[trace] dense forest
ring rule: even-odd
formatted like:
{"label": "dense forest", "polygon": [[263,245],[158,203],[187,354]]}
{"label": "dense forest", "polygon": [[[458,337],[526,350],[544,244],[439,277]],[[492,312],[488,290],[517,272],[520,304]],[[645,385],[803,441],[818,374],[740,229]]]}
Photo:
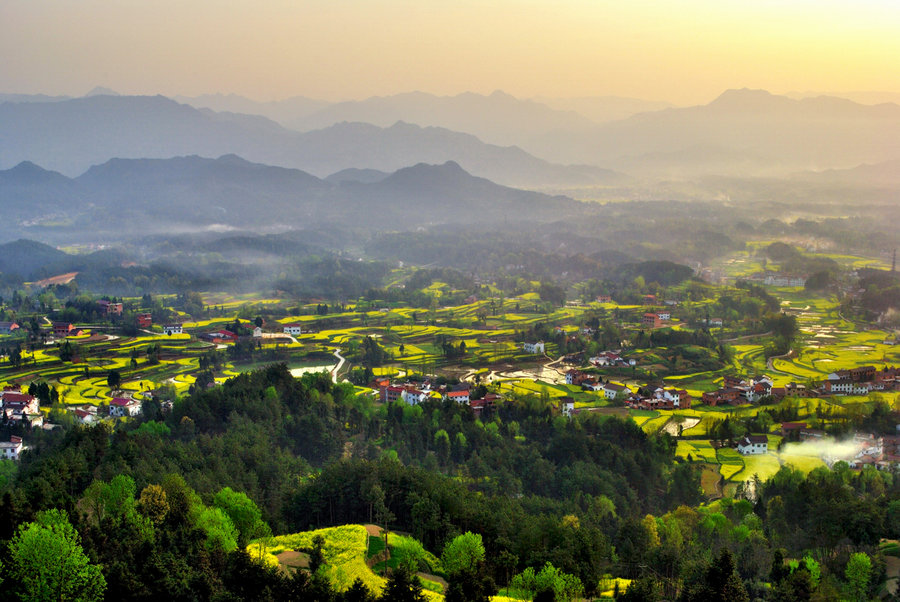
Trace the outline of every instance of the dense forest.
{"label": "dense forest", "polygon": [[[875,549],[880,537],[900,535],[900,486],[891,475],[875,471],[817,470],[806,476],[785,467],[776,477],[718,505],[715,511],[700,507],[699,473],[690,462],[675,462],[674,441],[666,434],[648,436],[630,420],[589,414],[567,419],[540,397],[513,398],[479,418],[468,407],[449,402],[373,405],[371,398],[355,396],[351,385],[334,385],[324,373],[294,379],[281,364],[184,397],[166,414],[153,402],[146,402],[141,420],[29,434],[30,450],[2,488],[0,533],[5,545],[3,591],[28,598],[39,585],[22,572],[44,573],[32,565],[39,535],[59,540],[83,556],[74,575],[98,572],[108,599],[156,599],[164,594],[176,599],[336,599],[337,593],[305,573],[291,578],[258,564],[241,549],[252,537],[347,523],[375,522],[415,535],[429,549],[439,551],[467,531],[481,534],[486,555],[476,580],[485,592],[529,567],[553,566],[578,579],[587,595],[595,594],[606,574],[636,578],[629,599],[702,599],[727,567],[734,567],[727,582],[746,596],[781,599],[799,588],[836,600],[849,587],[844,568],[860,552],[872,560],[865,587],[878,583],[883,566]],[[813,569],[796,570],[784,559],[805,557]]]}

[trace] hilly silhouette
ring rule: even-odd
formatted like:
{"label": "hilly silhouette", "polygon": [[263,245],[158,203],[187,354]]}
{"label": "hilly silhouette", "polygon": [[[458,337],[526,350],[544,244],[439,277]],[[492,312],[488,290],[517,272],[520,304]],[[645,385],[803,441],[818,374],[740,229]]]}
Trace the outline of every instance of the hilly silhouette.
{"label": "hilly silhouette", "polygon": [[355,123],[344,123],[305,133],[291,131],[264,117],[196,109],[161,96],[151,97],[102,95],[54,102],[3,103],[0,107],[0,167],[9,167],[27,160],[70,176],[114,158],[166,158],[189,155],[212,156],[235,154],[252,161],[276,166],[301,169],[322,177],[347,168],[374,169],[390,172],[419,162],[436,163],[455,161],[474,174],[503,184],[523,186],[584,185],[619,179],[623,176],[600,168],[553,165],[516,148],[485,144],[476,137],[440,128],[425,128],[400,122],[387,128]]}
{"label": "hilly silhouette", "polygon": [[301,130],[321,129],[342,122],[360,122],[386,127],[401,121],[425,127],[433,126],[474,135],[488,143],[502,145],[522,145],[538,135],[552,131],[574,131],[590,127],[596,123],[573,111],[557,110],[535,101],[518,99],[499,90],[488,96],[469,92],[453,96],[438,96],[421,92],[413,92],[382,97],[372,97],[364,100],[335,103],[294,122],[280,122],[285,126]]}
{"label": "hilly silhouette", "polygon": [[20,227],[42,227],[49,219],[57,230],[91,228],[92,233],[104,230],[106,234],[169,232],[200,230],[222,226],[250,230],[310,228],[325,224],[348,224],[355,227],[405,228],[421,224],[468,223],[482,219],[505,221],[512,215],[515,221],[541,221],[579,214],[584,205],[570,199],[505,187],[471,175],[454,162],[437,165],[420,164],[400,170],[374,182],[347,181],[329,182],[302,171],[253,163],[232,154],[213,159],[191,156],[168,159],[115,159],[91,168],[75,179],[25,163],[0,173],[0,210],[14,215]]}
{"label": "hilly silhouette", "polygon": [[864,105],[835,97],[820,97],[797,100],[759,90],[728,90],[707,105],[641,113],[624,120],[566,136],[549,135],[535,144],[543,149],[543,157],[553,161],[600,164],[634,174],[647,173],[669,176],[689,176],[715,173],[729,175],[786,175],[798,170],[821,170],[831,168],[849,168],[861,164],[900,158],[900,106],[894,104]]}

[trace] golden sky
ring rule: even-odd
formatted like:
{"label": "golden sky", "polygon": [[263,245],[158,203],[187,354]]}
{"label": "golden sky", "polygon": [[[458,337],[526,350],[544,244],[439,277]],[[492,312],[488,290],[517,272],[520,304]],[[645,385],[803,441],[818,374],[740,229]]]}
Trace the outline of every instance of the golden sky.
{"label": "golden sky", "polygon": [[706,103],[727,88],[763,88],[774,92],[870,90],[900,92],[900,1],[896,0],[596,0],[1,0],[0,5],[0,92],[80,94],[99,84],[123,93],[172,95],[232,92],[267,101],[297,95],[333,100],[360,98],[417,90],[440,94],[502,90],[519,97],[620,95],[685,104]]}

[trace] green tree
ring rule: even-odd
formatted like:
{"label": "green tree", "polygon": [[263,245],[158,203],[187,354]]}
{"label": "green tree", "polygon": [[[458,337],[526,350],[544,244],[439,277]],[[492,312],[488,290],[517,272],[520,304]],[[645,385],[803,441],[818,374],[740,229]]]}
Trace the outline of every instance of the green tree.
{"label": "green tree", "polygon": [[424,595],[422,586],[417,577],[407,569],[401,565],[389,575],[380,600],[383,602],[424,602],[426,599]]}
{"label": "green tree", "polygon": [[208,550],[220,549],[229,552],[238,548],[238,533],[227,514],[221,508],[203,508],[200,512],[196,522],[197,526],[205,532],[207,537],[205,544]]}
{"label": "green tree", "polygon": [[103,599],[106,583],[99,566],[91,564],[81,547],[78,534],[69,522],[66,513],[55,509],[38,513],[35,521],[21,525],[9,545],[9,551],[11,562],[10,573],[15,583],[14,587],[22,600],[92,601]]}
{"label": "green tree", "polygon": [[221,509],[228,515],[239,534],[238,542],[242,547],[247,545],[250,540],[272,533],[269,527],[262,519],[260,509],[245,493],[233,491],[230,487],[225,487],[214,496],[213,505]]}
{"label": "green tree", "polygon": [[117,370],[110,370],[107,377],[107,381],[108,385],[111,390],[118,390],[121,384],[121,373]]}
{"label": "green tree", "polygon": [[863,552],[859,552],[851,555],[845,569],[845,576],[847,580],[852,600],[864,601],[868,599],[868,587],[871,576],[872,568],[871,560],[867,554]]}
{"label": "green tree", "polygon": [[474,570],[485,557],[485,550],[481,535],[467,532],[456,537],[447,544],[442,553],[441,558],[444,569],[448,574],[458,573],[469,570]]}

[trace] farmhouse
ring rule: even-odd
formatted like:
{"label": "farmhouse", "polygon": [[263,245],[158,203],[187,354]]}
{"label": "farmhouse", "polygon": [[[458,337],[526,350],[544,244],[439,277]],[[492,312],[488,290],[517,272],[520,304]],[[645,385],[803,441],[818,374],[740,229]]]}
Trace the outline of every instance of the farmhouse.
{"label": "farmhouse", "polygon": [[183,332],[183,328],[181,324],[167,324],[163,326],[163,331],[165,335],[182,334]]}
{"label": "farmhouse", "polygon": [[107,300],[101,300],[97,302],[101,314],[107,316],[115,315],[117,316],[121,316],[123,312],[123,303],[111,302]]}
{"label": "farmhouse", "polygon": [[123,398],[118,397],[111,399],[109,407],[109,415],[112,417],[133,417],[141,414],[141,405],[133,399]]}
{"label": "farmhouse", "polygon": [[571,369],[566,372],[566,378],[565,382],[569,385],[580,385],[584,380],[588,380],[590,376],[576,369]]}
{"label": "farmhouse", "polygon": [[301,325],[296,323],[286,324],[283,327],[283,332],[290,335],[295,336],[302,334],[302,329]]}
{"label": "farmhouse", "polygon": [[238,338],[235,333],[226,329],[219,329],[221,330],[212,331],[201,334],[200,338],[217,344],[231,342],[235,342]]}
{"label": "farmhouse", "polygon": [[37,418],[41,418],[40,422],[42,423],[39,401],[36,397],[16,391],[3,391],[0,395],[0,400],[3,411],[9,420],[20,421],[24,420],[34,425]]}
{"label": "farmhouse", "polygon": [[11,435],[9,441],[0,441],[0,458],[7,459],[15,461],[19,459],[21,453],[24,448],[22,437]]}
{"label": "farmhouse", "polygon": [[97,421],[96,408],[90,408],[94,411],[90,411],[82,407],[79,408],[75,408],[73,411],[76,421],[80,424],[92,424]]}
{"label": "farmhouse", "polygon": [[663,311],[661,312],[657,312],[657,317],[658,315],[659,320],[665,321],[671,319],[671,313],[667,311]]}
{"label": "farmhouse", "polygon": [[415,388],[411,386],[410,387],[406,387],[401,395],[402,399],[409,405],[417,405],[427,400],[428,396],[427,392]]}
{"label": "farmhouse", "polygon": [[645,328],[657,328],[662,326],[662,321],[657,313],[644,313],[641,320],[641,326]]}
{"label": "farmhouse", "polygon": [[0,334],[10,334],[19,329],[19,325],[15,322],[4,321],[0,323]]}
{"label": "farmhouse", "polygon": [[629,393],[630,391],[627,386],[619,384],[613,383],[608,383],[604,385],[603,390],[606,398],[610,400],[614,400],[620,393]]}
{"label": "farmhouse", "polygon": [[76,330],[73,324],[66,322],[54,322],[52,328],[53,326],[53,332],[55,337],[60,338],[78,334],[81,332]]}
{"label": "farmhouse", "polygon": [[583,390],[598,391],[603,391],[604,385],[600,382],[593,378],[583,380],[580,384]]}
{"label": "farmhouse", "polygon": [[559,399],[559,405],[560,411],[563,416],[570,417],[576,412],[575,408],[574,399],[568,396],[564,396]]}
{"label": "farmhouse", "polygon": [[456,403],[468,405],[470,401],[470,395],[468,390],[456,390],[454,391],[450,391],[444,394],[444,399],[447,400],[455,401]]}
{"label": "farmhouse", "polygon": [[523,343],[523,349],[526,353],[535,354],[545,354],[545,344],[542,342],[535,343]]}
{"label": "farmhouse", "polygon": [[618,365],[623,367],[626,363],[619,354],[611,351],[604,351],[596,356],[590,358],[589,361],[592,365],[599,366],[614,366]]}
{"label": "farmhouse", "polygon": [[475,413],[476,415],[480,415],[485,410],[492,410],[496,408],[496,403],[502,400],[501,396],[495,393],[490,393],[485,395],[482,399],[471,400],[469,405]]}
{"label": "farmhouse", "polygon": [[152,314],[148,312],[138,313],[136,316],[136,322],[138,328],[146,329],[152,327]]}
{"label": "farmhouse", "polygon": [[598,295],[596,299],[597,302],[604,303],[611,303],[612,299],[611,295]]}
{"label": "farmhouse", "polygon": [[737,451],[743,455],[754,455],[767,453],[768,449],[768,440],[766,435],[747,435],[737,445]]}

